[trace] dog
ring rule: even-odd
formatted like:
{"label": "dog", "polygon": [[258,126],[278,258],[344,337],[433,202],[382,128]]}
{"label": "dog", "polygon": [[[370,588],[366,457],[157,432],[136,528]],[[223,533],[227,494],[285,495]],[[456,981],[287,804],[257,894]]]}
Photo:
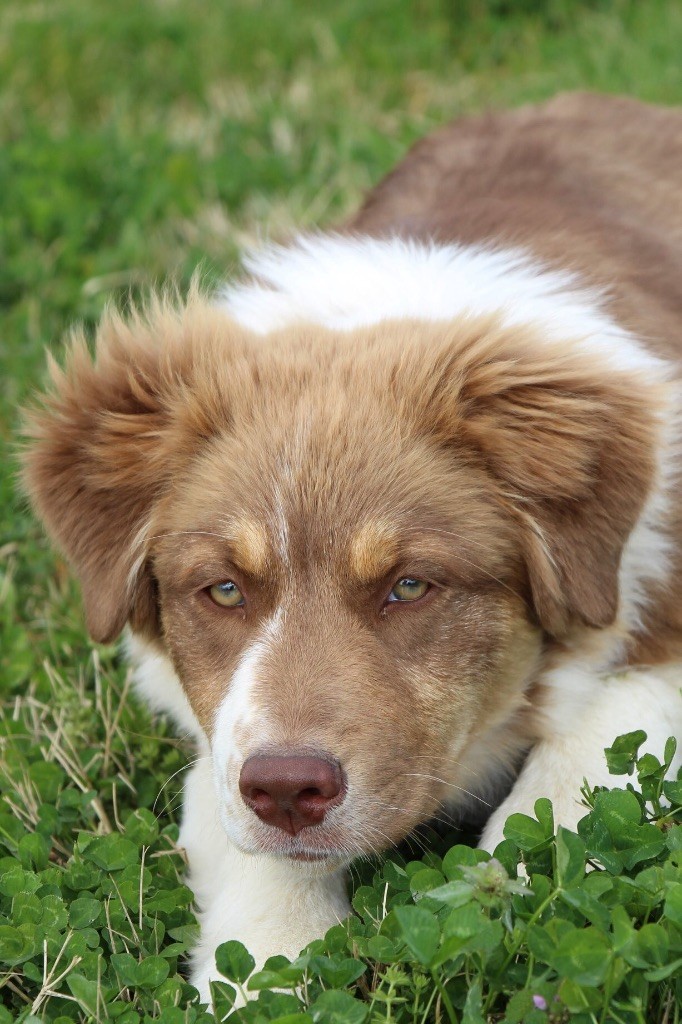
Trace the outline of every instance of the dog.
{"label": "dog", "polygon": [[681,727],[682,529],[679,472],[682,330],[682,114],[625,99],[574,93],[537,106],[459,120],[419,142],[340,230],[300,236],[247,257],[245,279],[207,297],[195,284],[185,302],[159,295],[125,316],[109,310],[98,328],[94,358],[78,331],[48,393],[30,415],[22,478],[33,505],[80,581],[89,631],[96,641],[111,641],[123,631],[140,693],[195,740],[199,757],[186,779],[181,833],[202,923],[191,979],[207,1000],[217,944],[241,939],[261,965],[273,953],[291,956],[350,912],[344,871],[353,858],[394,845],[441,809],[493,804],[511,777],[514,783],[483,829],[481,846],[493,852],[511,811],[532,812],[537,797],[551,797],[557,822],[573,829],[581,815],[580,784],[608,782],[602,749],[619,733],[643,727],[656,754]]}

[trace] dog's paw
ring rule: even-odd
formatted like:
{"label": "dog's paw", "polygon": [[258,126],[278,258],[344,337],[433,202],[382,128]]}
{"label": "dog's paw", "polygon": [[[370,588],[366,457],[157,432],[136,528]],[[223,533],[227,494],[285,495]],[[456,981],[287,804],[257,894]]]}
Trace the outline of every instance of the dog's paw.
{"label": "dog's paw", "polygon": [[[221,982],[235,988],[234,984],[220,974],[212,958],[211,960],[195,964],[190,973],[189,981],[199,993],[201,1003],[206,1003],[210,1011],[214,1009],[211,988],[211,982]],[[247,1000],[257,998],[259,992],[250,992],[244,983],[236,992],[233,1008],[237,1009],[244,1006]]]}
{"label": "dog's paw", "polygon": [[208,1004],[209,1008],[212,1006],[212,999],[210,987],[210,982],[213,981],[221,980],[215,965],[205,964],[200,965],[195,965],[190,974],[189,980],[191,985],[199,992],[200,1002]]}
{"label": "dog's paw", "polygon": [[503,831],[504,824],[506,820],[506,815],[501,815],[495,811],[488,821],[484,829],[478,844],[480,848],[486,851],[492,855],[499,844],[504,841],[505,837]]}
{"label": "dog's paw", "polygon": [[[517,803],[509,798],[493,813],[486,824],[478,844],[480,848],[488,852],[492,855],[499,844],[505,840],[504,829],[508,817],[515,813],[522,813],[534,818],[534,802],[521,802]],[[589,811],[588,807],[581,803],[579,793],[574,799],[554,799],[553,806],[554,826],[556,831],[560,826],[573,832],[577,832],[577,824]]]}

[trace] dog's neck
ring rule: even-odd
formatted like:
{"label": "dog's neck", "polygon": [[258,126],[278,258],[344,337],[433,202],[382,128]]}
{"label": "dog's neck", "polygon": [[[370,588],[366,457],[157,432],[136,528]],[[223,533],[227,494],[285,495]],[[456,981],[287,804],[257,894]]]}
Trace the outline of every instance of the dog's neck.
{"label": "dog's neck", "polygon": [[225,289],[218,300],[237,321],[260,335],[301,322],[314,323],[335,330],[350,330],[392,319],[449,320],[463,316],[498,316],[505,326],[534,325],[553,341],[574,338],[577,345],[601,350],[615,369],[655,370],[661,363],[613,320],[605,309],[607,297],[600,290],[584,286],[576,275],[568,270],[552,269],[520,249],[476,246],[427,244],[399,238],[318,234],[298,237],[290,246],[272,245],[248,254],[243,263],[250,277]]}

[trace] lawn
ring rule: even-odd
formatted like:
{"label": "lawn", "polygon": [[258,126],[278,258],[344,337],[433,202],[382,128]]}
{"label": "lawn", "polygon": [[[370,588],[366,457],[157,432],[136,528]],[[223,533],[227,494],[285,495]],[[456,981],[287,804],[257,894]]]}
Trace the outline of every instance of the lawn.
{"label": "lawn", "polygon": [[[170,1024],[202,1020],[177,969],[194,935],[191,895],[182,884],[182,860],[173,845],[183,766],[189,755],[164,721],[155,721],[131,698],[128,675],[115,647],[93,647],[83,628],[78,592],[15,491],[18,406],[44,378],[45,347],[58,354],[63,331],[76,320],[91,326],[107,302],[126,299],[171,276],[184,284],[199,265],[209,281],[235,273],[242,247],[299,225],[325,225],[341,219],[417,137],[458,114],[541,99],[563,89],[584,88],[631,94],[658,103],[682,102],[682,4],[677,0],[269,0],[116,0],[0,0],[0,594],[0,995],[0,1021],[116,1018],[126,1024],[161,1015]],[[343,937],[336,936],[314,969],[316,983],[331,994],[307,1020],[363,1022],[370,1002],[374,1018],[497,1020],[494,998],[471,982],[466,1009],[429,985],[425,947],[414,937],[418,922],[408,914],[385,943],[409,934],[414,968],[409,986],[411,1017],[397,966],[363,980],[366,1003],[333,1003],[335,989],[354,984]],[[647,933],[652,941],[623,962],[661,973],[657,1018],[647,1016],[655,980],[642,980],[615,1017],[598,1008],[591,991],[615,992],[620,982],[611,957],[607,973],[572,977],[563,1003],[588,1021],[680,1021],[667,966],[682,955],[669,935]],[[410,890],[430,890],[442,880],[465,879],[476,858],[460,852],[446,869],[437,856],[409,871],[434,871]],[[682,927],[682,896],[669,896],[680,870],[670,841],[650,863]],[[263,1021],[300,1011],[294,996],[267,994]],[[355,951],[391,964],[391,949],[358,932]],[[555,994],[551,986],[510,1020],[550,1021],[541,1003]],[[410,894],[397,867],[381,883]],[[646,921],[659,903],[640,896],[638,913]],[[585,890],[584,918],[593,921],[595,893]],[[357,897],[366,910],[377,890],[368,885]],[[555,881],[556,857],[537,869]],[[538,844],[548,857],[547,816]],[[580,856],[575,847],[563,853],[564,867]],[[364,867],[359,881],[371,882],[373,869]]]}

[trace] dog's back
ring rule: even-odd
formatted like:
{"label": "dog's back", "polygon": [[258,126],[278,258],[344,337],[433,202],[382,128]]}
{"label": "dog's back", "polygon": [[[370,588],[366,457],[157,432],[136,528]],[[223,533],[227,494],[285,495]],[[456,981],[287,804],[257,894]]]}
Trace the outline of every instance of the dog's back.
{"label": "dog's back", "polygon": [[402,163],[374,190],[349,226],[353,231],[372,234],[394,234],[468,244],[523,247],[558,267],[576,269],[586,281],[608,289],[615,315],[623,325],[646,339],[667,358],[682,351],[682,110],[650,106],[625,98],[572,92],[542,105],[458,120],[417,143]]}

